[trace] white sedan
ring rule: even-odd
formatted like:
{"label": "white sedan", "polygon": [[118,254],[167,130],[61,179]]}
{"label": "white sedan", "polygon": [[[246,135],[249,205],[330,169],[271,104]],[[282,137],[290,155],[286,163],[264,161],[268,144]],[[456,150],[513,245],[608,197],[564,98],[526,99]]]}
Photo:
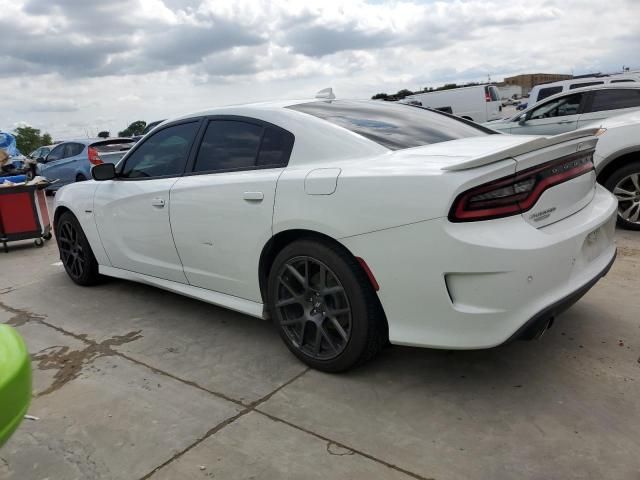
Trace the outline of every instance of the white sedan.
{"label": "white sedan", "polygon": [[115,166],[107,163],[93,168],[93,180],[66,186],[56,196],[54,225],[61,257],[69,277],[80,285],[95,284],[102,275],[142,282],[258,317],[272,319],[289,349],[309,366],[326,371],[343,371],[372,357],[386,343],[452,349],[490,348],[513,339],[539,336],[561,310],[576,300],[607,272],[615,257],[616,198],[596,183],[592,160],[596,129],[579,130],[553,137],[501,135],[450,115],[417,107],[384,102],[335,100],[326,98],[219,108],[165,122],[148,134]]}

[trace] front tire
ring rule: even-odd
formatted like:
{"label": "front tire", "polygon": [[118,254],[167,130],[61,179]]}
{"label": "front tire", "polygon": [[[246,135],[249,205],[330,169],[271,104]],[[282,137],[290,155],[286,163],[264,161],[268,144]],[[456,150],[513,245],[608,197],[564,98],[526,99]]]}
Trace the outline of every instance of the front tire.
{"label": "front tire", "polygon": [[90,286],[99,283],[101,279],[98,269],[98,264],[92,251],[89,243],[77,219],[71,212],[67,211],[61,215],[56,225],[56,238],[60,254],[60,258],[66,271],[69,276],[76,284],[84,286]]}
{"label": "front tire", "polygon": [[634,161],[614,171],[604,182],[604,186],[616,196],[618,200],[618,213],[617,222],[620,227],[631,230],[640,230],[640,161]]}
{"label": "front tire", "polygon": [[309,366],[327,372],[340,372],[358,365],[374,357],[386,341],[384,315],[368,278],[355,258],[342,248],[328,243],[307,239],[296,241],[286,246],[275,258],[269,276],[267,293],[269,310],[283,340],[292,353]]}

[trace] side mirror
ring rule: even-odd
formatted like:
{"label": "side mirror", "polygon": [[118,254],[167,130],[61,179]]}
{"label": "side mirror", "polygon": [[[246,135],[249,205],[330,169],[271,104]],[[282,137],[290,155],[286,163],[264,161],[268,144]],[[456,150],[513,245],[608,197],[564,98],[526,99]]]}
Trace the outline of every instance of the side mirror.
{"label": "side mirror", "polygon": [[43,157],[38,157],[36,160],[37,163],[42,163],[40,164],[46,163],[46,159]]}
{"label": "side mirror", "polygon": [[103,163],[98,165],[93,166],[91,170],[91,174],[94,180],[99,181],[111,180],[116,178],[116,174],[115,165],[111,163]]}
{"label": "side mirror", "polygon": [[526,114],[524,114],[520,116],[518,120],[519,125],[525,125],[528,119]]}

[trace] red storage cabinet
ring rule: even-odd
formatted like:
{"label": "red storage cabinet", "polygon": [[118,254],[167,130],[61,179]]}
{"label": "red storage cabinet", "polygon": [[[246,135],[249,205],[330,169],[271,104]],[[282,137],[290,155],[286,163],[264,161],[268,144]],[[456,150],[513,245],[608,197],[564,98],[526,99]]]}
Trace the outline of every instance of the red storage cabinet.
{"label": "red storage cabinet", "polygon": [[44,241],[52,238],[49,216],[44,187],[35,185],[22,185],[10,187],[0,187],[0,241],[7,252],[7,242],[29,239],[35,239],[35,245],[39,247],[44,245]]}

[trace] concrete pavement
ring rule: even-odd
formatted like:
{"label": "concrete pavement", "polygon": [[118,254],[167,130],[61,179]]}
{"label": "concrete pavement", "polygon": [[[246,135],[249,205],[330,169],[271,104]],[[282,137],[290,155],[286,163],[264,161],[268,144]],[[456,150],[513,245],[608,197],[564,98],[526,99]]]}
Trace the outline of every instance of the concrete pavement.
{"label": "concrete pavement", "polygon": [[273,328],[265,322],[146,286],[113,279],[95,288],[76,287],[66,276],[58,261],[54,241],[37,250],[27,241],[0,255],[0,321],[15,325],[25,338],[33,358],[35,396],[29,413],[40,420],[25,420],[13,438],[0,451],[0,479],[190,479],[211,478],[470,479],[640,479],[640,266],[640,232],[618,231],[619,257],[610,273],[583,299],[557,320],[556,324],[540,341],[520,342],[487,351],[457,352],[391,347],[374,361],[346,375],[329,375],[309,370],[287,351]]}

